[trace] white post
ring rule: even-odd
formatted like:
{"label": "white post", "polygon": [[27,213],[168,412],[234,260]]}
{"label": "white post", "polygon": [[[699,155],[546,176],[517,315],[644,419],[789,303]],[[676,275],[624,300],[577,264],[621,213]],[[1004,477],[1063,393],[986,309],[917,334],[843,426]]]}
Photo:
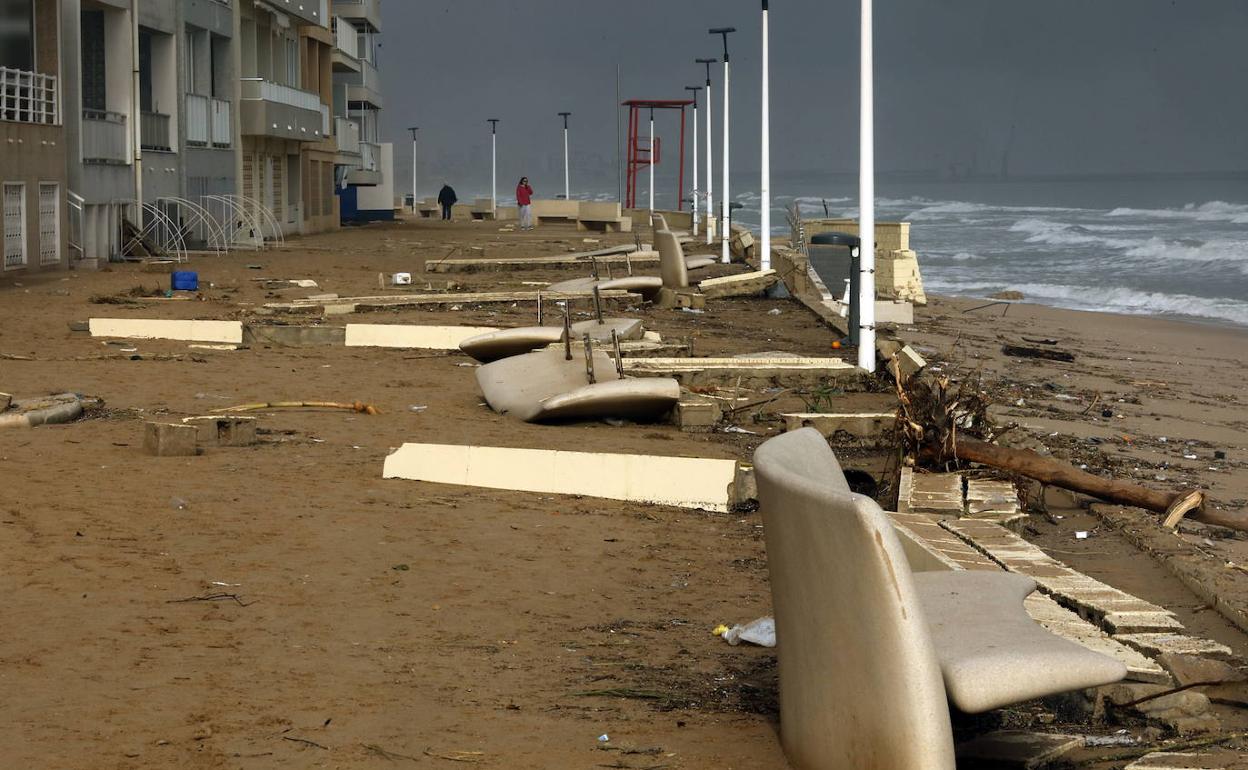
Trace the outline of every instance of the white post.
{"label": "white post", "polygon": [[415,214],[417,209],[417,135],[418,127],[409,127],[412,137],[412,213]]}
{"label": "white post", "polygon": [[771,265],[771,223],[769,141],[769,46],[768,19],[769,15],[768,0],[762,0],[762,32],[761,141],[760,220],[760,269],[769,270]]}
{"label": "white post", "polygon": [[569,132],[568,119],[571,113],[569,112],[560,112],[559,114],[563,119],[563,130],[565,173],[565,200],[570,200],[570,191],[569,152]]}
{"label": "white post", "polygon": [[497,157],[496,128],[498,119],[487,119],[491,124],[492,158],[492,173],[491,212],[494,218],[497,219]]}
{"label": "white post", "polygon": [[707,177],[705,206],[706,218],[706,245],[711,246],[712,242],[713,198],[712,110],[711,105],[711,81],[708,75],[706,82],[706,172]]}
{"label": "white post", "polygon": [[860,176],[859,183],[860,217],[859,221],[860,253],[859,333],[858,366],[869,372],[874,372],[876,367],[875,334],[875,243],[873,117],[873,41],[872,0],[861,0],[860,129]]}
{"label": "white post", "polygon": [[699,188],[698,147],[698,114],[697,89],[692,89],[694,98],[693,111],[693,181],[691,199],[691,204],[693,231],[693,237],[697,236],[699,232],[699,219],[698,198]]}
{"label": "white post", "polygon": [[724,66],[723,129],[723,157],[721,177],[723,189],[721,193],[721,263],[730,263],[729,243],[730,189],[729,138],[730,119],[729,115],[730,77],[728,57],[725,53]]}
{"label": "white post", "polygon": [[649,210],[652,215],[654,211],[654,118],[653,109],[651,109],[649,119],[649,131],[650,135],[649,154]]}

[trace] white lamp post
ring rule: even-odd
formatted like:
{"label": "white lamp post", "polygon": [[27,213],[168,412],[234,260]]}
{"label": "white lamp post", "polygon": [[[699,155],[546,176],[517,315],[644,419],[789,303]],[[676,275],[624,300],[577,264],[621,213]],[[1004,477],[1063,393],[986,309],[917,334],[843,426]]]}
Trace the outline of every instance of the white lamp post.
{"label": "white lamp post", "polygon": [[649,137],[650,141],[649,146],[650,158],[649,169],[649,210],[652,215],[654,211],[654,143],[655,139],[654,134],[654,111],[651,107],[649,117]]}
{"label": "white lamp post", "polygon": [[699,180],[698,153],[698,93],[702,87],[698,86],[686,86],[685,90],[690,91],[693,98],[693,179],[691,195],[691,209],[693,230],[692,234],[696,237],[699,231],[699,214],[698,201],[699,189],[698,184]]}
{"label": "white lamp post", "polygon": [[497,220],[497,157],[496,128],[501,119],[486,119],[491,125],[492,157],[492,189],[491,196],[492,214]]}
{"label": "white lamp post", "polygon": [[729,109],[730,87],[730,68],[727,42],[728,34],[737,31],[731,27],[709,29],[709,34],[718,34],[722,36],[724,51],[723,62],[724,66],[723,127],[723,161],[721,174],[723,189],[721,196],[721,262],[726,263],[730,261],[729,245],[730,191],[730,140],[729,132],[730,122]]}
{"label": "white lamp post", "polygon": [[769,4],[768,0],[761,0],[762,6],[762,73],[761,96],[761,138],[760,221],[760,268],[765,271],[771,268],[771,228],[769,126]]}
{"label": "white lamp post", "polygon": [[412,137],[412,213],[415,214],[417,205],[417,132],[420,127],[408,127]]}
{"label": "white lamp post", "polygon": [[706,213],[706,244],[710,246],[712,242],[713,200],[713,169],[712,146],[712,114],[711,93],[712,85],[710,73],[710,65],[717,62],[715,58],[704,59],[698,58],[695,63],[705,64],[706,70],[706,173],[707,177],[705,209]]}
{"label": "white lamp post", "polygon": [[875,336],[875,245],[873,115],[873,41],[872,0],[861,0],[860,129],[860,175],[859,184],[860,216],[859,221],[860,257],[859,332],[858,365],[868,372],[874,372],[876,363]]}
{"label": "white lamp post", "polygon": [[569,112],[561,112],[557,114],[563,118],[563,132],[565,176],[565,200],[570,200],[569,163],[568,119],[571,113]]}

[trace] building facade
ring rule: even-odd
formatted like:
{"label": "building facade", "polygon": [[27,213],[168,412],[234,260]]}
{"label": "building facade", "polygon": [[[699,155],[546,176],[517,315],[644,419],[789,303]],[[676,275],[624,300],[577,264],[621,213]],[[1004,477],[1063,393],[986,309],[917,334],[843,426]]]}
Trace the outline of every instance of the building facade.
{"label": "building facade", "polygon": [[333,54],[334,74],[333,106],[336,123],[341,122],[343,130],[338,172],[343,221],[363,221],[394,218],[394,192],[392,144],[381,142],[380,115],[384,106],[379,65],[381,25],[381,0],[334,0],[332,9],[335,46]]}
{"label": "building facade", "polygon": [[62,88],[58,0],[0,0],[0,92],[0,201],[2,205],[2,253],[0,257],[0,281],[33,272],[64,267],[67,260],[68,218],[66,208],[67,172],[65,137],[62,115]]}

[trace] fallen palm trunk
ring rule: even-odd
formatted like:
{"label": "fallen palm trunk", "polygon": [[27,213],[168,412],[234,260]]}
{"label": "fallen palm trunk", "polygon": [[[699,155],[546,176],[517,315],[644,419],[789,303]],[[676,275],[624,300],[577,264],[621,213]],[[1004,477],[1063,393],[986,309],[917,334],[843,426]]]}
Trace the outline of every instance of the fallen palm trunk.
{"label": "fallen palm trunk", "polygon": [[1196,520],[1241,531],[1248,531],[1248,514],[1203,509],[1204,495],[1198,491],[1173,493],[1159,491],[1128,482],[1094,475],[1031,451],[1004,447],[960,435],[952,445],[955,458],[1009,471],[1049,484],[1096,497],[1106,501],[1166,514],[1166,526],[1174,526],[1188,511],[1196,511],[1191,515]]}
{"label": "fallen palm trunk", "polygon": [[358,401],[349,403],[313,401],[284,401],[282,402],[266,402],[240,405],[227,408],[221,411],[229,412],[252,411],[273,408],[320,408],[343,409],[365,414],[374,415],[382,413],[375,406]]}

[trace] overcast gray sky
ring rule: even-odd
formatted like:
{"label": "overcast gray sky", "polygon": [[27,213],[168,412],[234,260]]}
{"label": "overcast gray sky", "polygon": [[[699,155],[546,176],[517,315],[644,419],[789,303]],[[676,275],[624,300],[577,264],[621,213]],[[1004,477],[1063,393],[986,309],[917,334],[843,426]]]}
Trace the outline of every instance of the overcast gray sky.
{"label": "overcast gray sky", "polygon": [[[1014,174],[1248,170],[1248,100],[1243,97],[1248,78],[1248,3],[1244,0],[884,0],[876,3],[877,163],[881,170],[947,170],[952,163],[995,171],[1008,144]],[[760,50],[759,3],[754,0],[454,0],[385,0],[381,60],[386,101],[383,129],[395,144],[396,190],[407,190],[410,160],[406,126],[421,126],[422,196],[447,178],[464,194],[489,188],[489,133],[486,118],[499,117],[500,190],[509,190],[522,173],[533,177],[541,195],[562,187],[561,124],[556,112],[572,111],[573,189],[614,189],[616,146],[615,72],[620,65],[622,98],[681,98],[684,85],[701,85],[705,74],[694,58],[720,55],[720,43],[705,32],[711,26],[736,26],[731,38],[734,173],[758,169]],[[773,0],[771,17],[773,170],[852,171],[857,159],[858,0]],[[716,152],[720,149],[721,70],[714,68]],[[675,119],[658,122],[668,151],[676,148]]]}

